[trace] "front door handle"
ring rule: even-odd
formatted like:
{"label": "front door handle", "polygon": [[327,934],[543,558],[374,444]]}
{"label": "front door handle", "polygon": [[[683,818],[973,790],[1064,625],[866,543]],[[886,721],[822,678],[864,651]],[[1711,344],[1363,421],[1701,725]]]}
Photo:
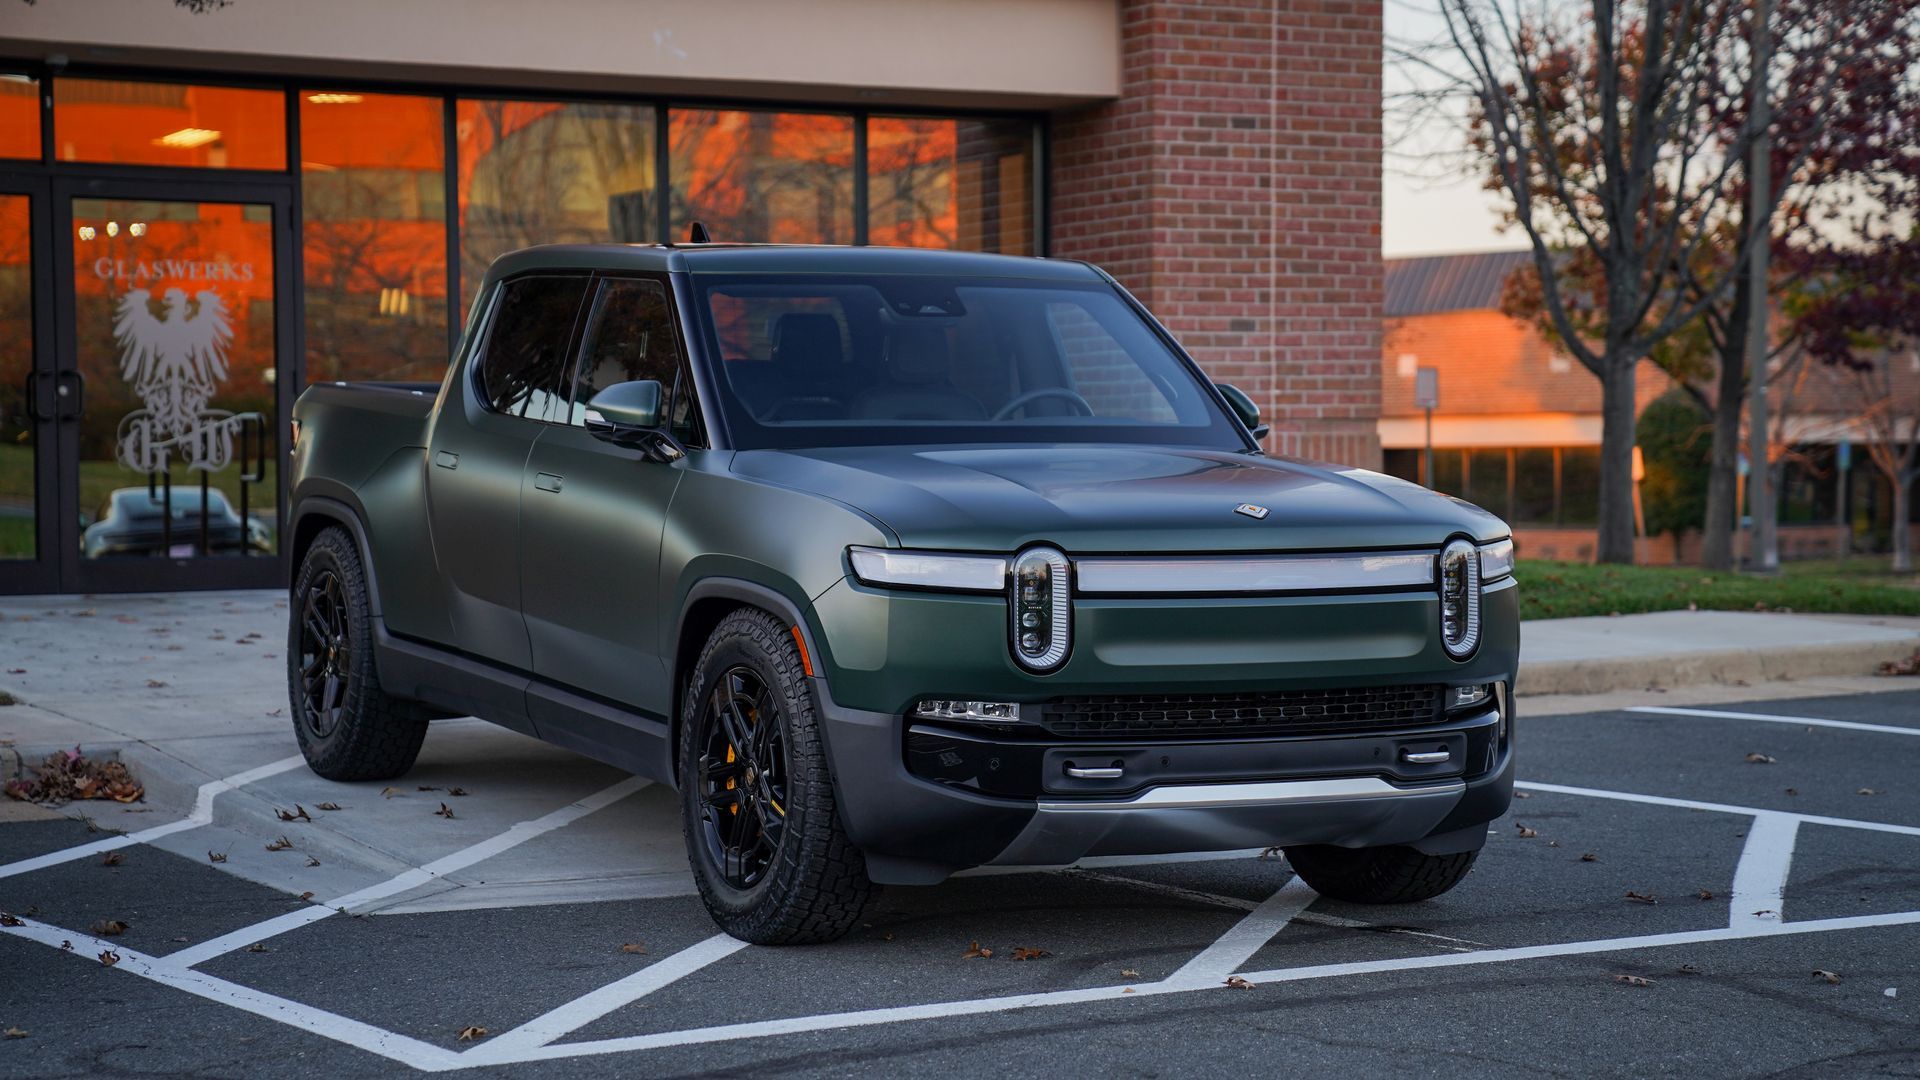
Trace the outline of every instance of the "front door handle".
{"label": "front door handle", "polygon": [[457,469],[459,462],[459,455],[448,451],[440,451],[435,453],[434,464],[438,467],[448,469]]}
{"label": "front door handle", "polygon": [[54,419],[56,414],[54,405],[55,397],[52,389],[57,377],[54,372],[38,371],[29,374],[26,385],[28,415],[32,420],[41,421]]}
{"label": "front door handle", "polygon": [[555,493],[561,492],[563,479],[560,475],[542,472],[536,474],[534,486],[539,490]]}

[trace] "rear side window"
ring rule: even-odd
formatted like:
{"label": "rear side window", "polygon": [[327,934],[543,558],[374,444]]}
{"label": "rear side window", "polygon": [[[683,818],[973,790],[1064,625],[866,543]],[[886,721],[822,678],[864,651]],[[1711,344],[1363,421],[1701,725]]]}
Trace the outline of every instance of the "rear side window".
{"label": "rear side window", "polygon": [[566,382],[570,369],[567,347],[587,282],[584,277],[543,276],[514,279],[502,285],[479,366],[480,388],[490,410],[526,419],[565,422]]}

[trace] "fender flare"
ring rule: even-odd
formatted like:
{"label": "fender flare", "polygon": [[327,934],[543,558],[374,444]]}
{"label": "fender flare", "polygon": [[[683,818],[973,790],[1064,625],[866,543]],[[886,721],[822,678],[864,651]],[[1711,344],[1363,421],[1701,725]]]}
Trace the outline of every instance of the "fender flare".
{"label": "fender flare", "polygon": [[715,598],[731,599],[769,610],[788,620],[791,625],[799,628],[810,662],[822,656],[815,643],[816,635],[801,606],[783,593],[768,586],[744,579],[731,577],[708,577],[696,582],[684,595],[674,629],[675,654],[671,659],[672,667],[678,669],[677,643],[686,626],[691,609],[703,600]]}
{"label": "fender flare", "polygon": [[[302,526],[309,518],[320,517],[343,527],[348,531],[357,548],[368,590],[369,615],[384,626],[381,594],[367,534],[358,508],[342,500],[326,496],[311,495],[302,498],[293,512],[290,533],[298,537]],[[290,561],[289,588],[299,571],[299,563]]]}

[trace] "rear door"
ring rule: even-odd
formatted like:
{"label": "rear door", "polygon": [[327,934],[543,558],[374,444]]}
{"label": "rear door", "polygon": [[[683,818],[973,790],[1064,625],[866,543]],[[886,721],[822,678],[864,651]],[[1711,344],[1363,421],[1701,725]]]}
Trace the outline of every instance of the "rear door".
{"label": "rear door", "polygon": [[564,394],[576,324],[589,282],[587,274],[533,274],[507,280],[494,288],[483,343],[450,385],[435,422],[428,449],[428,508],[435,560],[444,586],[454,646],[480,658],[521,670],[531,669],[531,652],[521,608],[521,489],[529,453],[541,431],[553,420],[565,418]]}
{"label": "rear door", "polygon": [[690,382],[684,377],[683,353],[665,276],[602,277],[596,282],[581,336],[577,373],[566,414],[545,428],[530,457],[522,495],[523,605],[537,676],[646,713],[664,714],[670,700],[668,663],[658,637],[660,596],[659,559],[666,514],[683,472],[683,463],[651,462],[641,452],[594,439],[582,426],[586,405],[594,393],[618,382],[655,379],[669,392],[669,415],[678,417],[674,432],[685,441],[696,441]]}

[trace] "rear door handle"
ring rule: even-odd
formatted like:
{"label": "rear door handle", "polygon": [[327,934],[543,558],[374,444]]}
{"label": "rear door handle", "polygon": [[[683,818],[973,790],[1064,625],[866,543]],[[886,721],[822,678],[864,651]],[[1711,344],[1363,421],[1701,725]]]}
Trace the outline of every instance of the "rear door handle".
{"label": "rear door handle", "polygon": [[556,493],[561,491],[563,479],[560,475],[542,472],[535,475],[535,487],[539,490]]}
{"label": "rear door handle", "polygon": [[435,454],[434,463],[437,467],[448,469],[457,469],[460,455],[446,451],[440,451]]}

